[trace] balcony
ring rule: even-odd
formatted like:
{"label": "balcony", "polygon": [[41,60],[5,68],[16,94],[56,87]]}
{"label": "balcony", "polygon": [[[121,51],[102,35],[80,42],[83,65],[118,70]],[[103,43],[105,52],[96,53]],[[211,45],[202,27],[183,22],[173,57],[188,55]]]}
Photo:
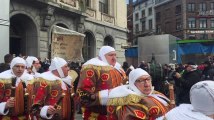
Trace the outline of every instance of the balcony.
{"label": "balcony", "polygon": [[101,13],[101,21],[102,21],[113,24],[114,26],[115,22],[115,18],[114,17],[104,13]]}
{"label": "balcony", "polygon": [[87,8],[85,13],[86,13],[87,16],[91,18],[94,18],[95,20],[96,16],[96,10],[95,10],[91,8]]}

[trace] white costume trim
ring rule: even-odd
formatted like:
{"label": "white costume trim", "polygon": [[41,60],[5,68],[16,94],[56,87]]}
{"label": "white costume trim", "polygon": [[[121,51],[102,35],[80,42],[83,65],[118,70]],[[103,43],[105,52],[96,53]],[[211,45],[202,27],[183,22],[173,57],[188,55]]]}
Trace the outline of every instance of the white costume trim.
{"label": "white costume trim", "polygon": [[[214,120],[209,117],[199,112],[194,111],[193,106],[190,104],[181,104],[181,105],[175,108],[168,112],[165,116],[167,120]],[[164,120],[164,119],[163,115],[162,117],[155,119],[158,120]]]}
{"label": "white costume trim", "polygon": [[108,46],[102,46],[99,52],[99,56],[101,60],[109,65],[109,64],[105,56],[106,54],[112,52],[116,50],[112,47]]}
{"label": "white costume trim", "polygon": [[1,102],[0,105],[0,115],[7,115],[9,113],[9,109],[6,111],[5,112],[6,102]]}
{"label": "white costume trim", "polygon": [[[18,77],[16,81],[16,88],[18,86],[19,82],[23,81],[23,83],[24,81],[27,86],[29,82],[29,80],[30,80],[34,79],[33,75],[31,75],[26,72],[24,72],[21,77]],[[14,77],[15,77],[15,76],[11,70],[6,70],[8,71],[5,71],[1,73],[0,74],[0,79],[10,79]]]}
{"label": "white costume trim", "polygon": [[47,113],[49,106],[46,106],[42,107],[42,108],[40,112],[40,116],[43,118],[48,119],[52,119],[53,115],[50,115],[48,118]]}
{"label": "white costume trim", "polygon": [[108,66],[110,65],[102,61],[97,57],[95,58],[93,58],[88,61],[87,62],[83,64],[83,66],[86,65],[90,65],[91,63],[91,65],[104,66]]}
{"label": "white costume trim", "polygon": [[61,67],[62,67],[68,63],[62,58],[58,57],[54,57],[51,61],[51,64],[49,68],[50,71],[57,70],[61,78],[64,78],[65,76],[63,72]]}
{"label": "white costume trim", "polygon": [[[154,97],[156,99],[166,106],[168,106],[168,103],[164,100],[167,100],[169,103],[170,100],[164,96],[157,94],[150,94],[152,95],[148,95]],[[163,98],[165,99],[162,99]]]}
{"label": "white costume trim", "polygon": [[42,78],[46,80],[51,81],[60,80],[61,82],[61,87],[63,90],[67,90],[67,88],[65,84],[66,83],[71,86],[71,85],[74,80],[73,81],[71,76],[67,76],[66,78],[60,78],[56,76],[50,71],[47,72],[43,73],[39,76]]}
{"label": "white costume trim", "polygon": [[106,89],[108,90],[103,90],[99,91],[100,104],[103,105],[107,105],[107,102],[109,97],[108,92],[110,90]]}
{"label": "white costume trim", "polygon": [[39,61],[36,57],[32,56],[28,56],[26,59],[26,63],[28,69],[29,68],[32,66],[33,61]]}

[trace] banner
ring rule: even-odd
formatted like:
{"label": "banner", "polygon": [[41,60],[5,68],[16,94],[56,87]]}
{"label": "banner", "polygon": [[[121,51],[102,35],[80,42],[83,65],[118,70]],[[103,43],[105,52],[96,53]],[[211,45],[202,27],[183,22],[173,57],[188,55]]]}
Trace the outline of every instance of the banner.
{"label": "banner", "polygon": [[56,26],[55,25],[52,35],[51,52],[51,56],[52,58],[56,57],[60,57],[63,58],[68,61],[75,62],[84,62],[82,54],[82,50],[83,46],[84,38],[85,35],[77,32],[75,31],[70,30]]}

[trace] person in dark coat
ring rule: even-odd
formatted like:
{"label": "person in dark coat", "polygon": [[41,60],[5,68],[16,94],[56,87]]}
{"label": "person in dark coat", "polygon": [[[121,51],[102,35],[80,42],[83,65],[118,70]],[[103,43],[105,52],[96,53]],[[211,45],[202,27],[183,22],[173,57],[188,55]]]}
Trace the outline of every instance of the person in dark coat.
{"label": "person in dark coat", "polygon": [[2,72],[10,69],[10,64],[13,58],[13,55],[10,54],[6,54],[4,57],[4,63],[1,63],[0,66],[0,74]]}
{"label": "person in dark coat", "polygon": [[128,62],[123,62],[123,66],[122,67],[125,72],[126,72],[129,67]]}
{"label": "person in dark coat", "polygon": [[193,85],[201,80],[201,74],[197,69],[197,65],[191,62],[190,62],[186,64],[185,70],[183,74],[181,75],[180,73],[176,72],[175,77],[175,82],[176,88],[177,86],[180,90],[178,97],[179,100],[175,100],[179,103],[176,104],[186,103],[190,104],[189,92],[191,88]]}
{"label": "person in dark coat", "polygon": [[204,71],[203,69],[202,74],[203,78],[201,79],[206,80],[214,80],[214,69],[209,61],[205,61],[204,64]]}

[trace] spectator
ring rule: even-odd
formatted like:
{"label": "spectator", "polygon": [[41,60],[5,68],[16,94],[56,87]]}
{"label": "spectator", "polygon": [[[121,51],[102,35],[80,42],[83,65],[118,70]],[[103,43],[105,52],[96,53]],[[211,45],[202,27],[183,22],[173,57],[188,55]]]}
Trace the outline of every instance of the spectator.
{"label": "spectator", "polygon": [[189,92],[191,88],[193,85],[201,80],[201,74],[197,69],[197,65],[191,62],[190,62],[186,64],[185,70],[183,74],[182,73],[182,77],[180,73],[176,72],[175,77],[175,82],[176,88],[178,88],[180,92],[178,96],[177,104],[186,103],[190,103],[189,94]]}
{"label": "spectator", "polygon": [[4,57],[4,63],[1,63],[0,66],[0,74],[2,72],[10,69],[10,64],[13,58],[13,55],[10,54],[6,54]]}
{"label": "spectator", "polygon": [[123,66],[122,67],[125,72],[126,72],[129,67],[128,63],[127,62],[123,62]]}
{"label": "spectator", "polygon": [[202,80],[214,80],[213,76],[214,78],[214,68],[212,67],[210,62],[209,61],[205,61],[204,64],[204,70],[202,72],[202,77],[203,75]]}

